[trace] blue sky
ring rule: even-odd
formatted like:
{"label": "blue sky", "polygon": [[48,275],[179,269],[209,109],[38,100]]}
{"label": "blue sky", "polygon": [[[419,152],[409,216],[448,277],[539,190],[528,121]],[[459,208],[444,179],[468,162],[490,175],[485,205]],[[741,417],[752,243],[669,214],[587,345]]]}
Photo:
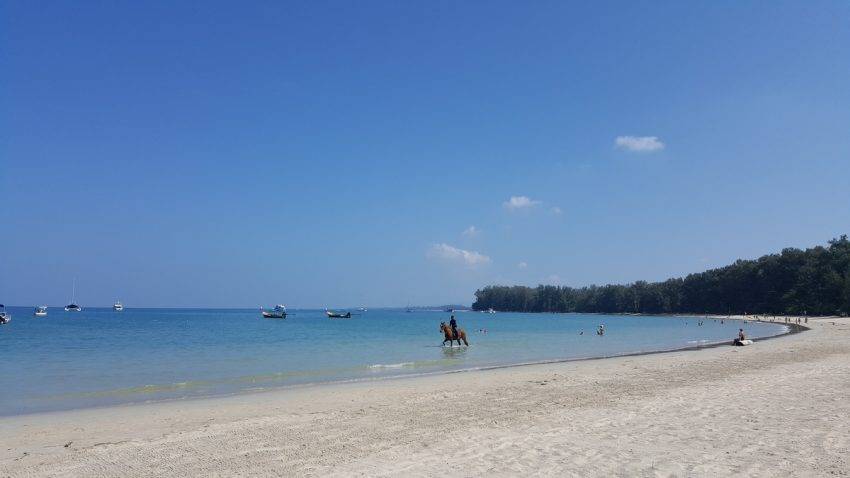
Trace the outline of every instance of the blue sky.
{"label": "blue sky", "polygon": [[106,305],[118,297],[130,306],[329,306],[470,303],[475,288],[492,283],[558,283],[570,285],[664,279],[791,247],[809,247],[850,230],[850,2],[809,2],[206,2],[194,6],[175,2],[6,2],[0,13],[0,301],[10,304],[65,304],[75,276],[82,305]]}

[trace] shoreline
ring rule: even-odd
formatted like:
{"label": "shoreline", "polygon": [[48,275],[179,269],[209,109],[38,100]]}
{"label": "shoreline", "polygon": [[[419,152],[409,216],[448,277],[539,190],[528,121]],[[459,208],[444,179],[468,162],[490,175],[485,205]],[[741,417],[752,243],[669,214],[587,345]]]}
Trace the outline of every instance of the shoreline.
{"label": "shoreline", "polygon": [[[0,413],[0,419],[27,416],[91,410],[106,410],[118,407],[144,406],[163,403],[180,402],[184,403],[196,400],[209,400],[255,394],[261,394],[300,389],[313,389],[319,391],[326,386],[346,384],[368,383],[436,376],[449,374],[472,373],[485,371],[544,365],[602,360],[649,355],[693,351],[730,345],[731,339],[720,341],[715,341],[679,347],[630,352],[619,354],[564,358],[469,367],[460,369],[435,371],[392,375],[300,383],[263,387],[202,395],[143,400],[110,404],[63,408],[31,412],[7,414]],[[741,321],[759,321],[754,319],[748,319],[742,316],[684,315],[615,314],[599,313],[598,315],[619,316],[636,316],[645,315],[653,317],[674,318],[699,318]],[[769,322],[788,327],[788,331],[755,339],[759,342],[779,338],[809,330],[809,328],[801,324]]]}
{"label": "shoreline", "polygon": [[848,468],[850,405],[845,398],[850,391],[850,318],[810,319],[808,334],[789,333],[745,347],[704,347],[700,349],[434,375],[243,394],[232,396],[0,417],[0,476],[170,476],[203,475],[392,476],[433,476],[445,474],[446,456],[453,456],[452,474],[467,476],[534,474],[569,476],[655,475],[774,476],[839,473]]}

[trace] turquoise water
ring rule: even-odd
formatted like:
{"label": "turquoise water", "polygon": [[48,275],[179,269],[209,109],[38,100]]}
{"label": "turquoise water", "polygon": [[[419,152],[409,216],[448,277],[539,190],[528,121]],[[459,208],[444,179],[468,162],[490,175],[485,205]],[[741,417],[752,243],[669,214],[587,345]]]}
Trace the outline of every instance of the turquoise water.
{"label": "turquoise water", "polygon": [[[261,319],[257,310],[127,309],[123,312],[88,308],[75,314],[54,306],[47,317],[32,317],[32,308],[9,308],[14,321],[0,327],[0,352],[4,369],[0,377],[0,414],[5,415],[167,399],[206,396],[308,383],[380,378],[399,375],[431,373],[542,361],[584,358],[673,349],[732,339],[741,325],[754,338],[776,335],[787,331],[782,324],[705,320],[702,327],[695,318],[612,316],[574,314],[456,313],[460,326],[468,332],[471,347],[443,347],[438,323],[449,320],[446,312],[372,310],[348,319],[328,319],[321,310],[297,310],[285,320]],[[605,323],[607,334],[599,338],[594,330],[599,323]]]}

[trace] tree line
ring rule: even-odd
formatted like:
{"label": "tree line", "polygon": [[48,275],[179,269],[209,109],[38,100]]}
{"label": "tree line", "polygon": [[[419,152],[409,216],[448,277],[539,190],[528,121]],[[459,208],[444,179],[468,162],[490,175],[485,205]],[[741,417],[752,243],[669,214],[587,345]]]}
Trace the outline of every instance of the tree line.
{"label": "tree line", "polygon": [[540,284],[536,287],[491,285],[475,292],[474,310],[494,309],[498,311],[537,312],[638,313],[786,314],[795,315],[847,315],[850,311],[850,241],[845,234],[830,241],[826,245],[803,250],[788,247],[778,254],[769,254],[754,260],[739,260],[730,265],[660,282],[637,281],[631,284],[594,285],[578,288]]}

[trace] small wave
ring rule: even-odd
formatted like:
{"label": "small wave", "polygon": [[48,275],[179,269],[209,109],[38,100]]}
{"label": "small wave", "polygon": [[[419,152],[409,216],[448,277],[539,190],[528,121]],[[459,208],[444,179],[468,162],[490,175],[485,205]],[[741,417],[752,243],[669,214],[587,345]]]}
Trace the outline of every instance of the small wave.
{"label": "small wave", "polygon": [[199,380],[164,384],[150,384],[123,388],[119,389],[101,390],[78,392],[72,392],[48,396],[47,399],[82,398],[94,398],[128,396],[136,395],[153,394],[166,392],[187,391],[208,386],[214,382],[209,381]]}
{"label": "small wave", "polygon": [[387,364],[373,364],[368,366],[368,368],[373,369],[393,368],[397,368],[412,367],[416,365],[414,362],[401,362],[403,363]]}
{"label": "small wave", "polygon": [[392,369],[413,368],[418,369],[422,368],[441,367],[455,365],[462,362],[460,359],[454,358],[442,358],[444,359],[428,360],[422,360],[410,362],[406,362],[387,364],[373,364],[366,367],[371,370]]}

